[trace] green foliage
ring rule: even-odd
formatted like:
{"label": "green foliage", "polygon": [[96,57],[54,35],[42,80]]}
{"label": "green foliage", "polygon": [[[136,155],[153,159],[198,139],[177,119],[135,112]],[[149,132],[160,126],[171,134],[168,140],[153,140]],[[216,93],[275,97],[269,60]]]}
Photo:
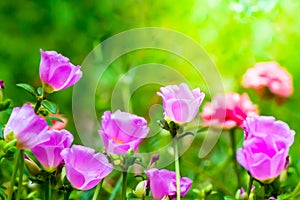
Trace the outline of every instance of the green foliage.
{"label": "green foliage", "polygon": [[[300,22],[300,2],[292,0],[244,1],[219,0],[155,1],[150,0],[142,1],[133,0],[123,1],[110,0],[92,1],[37,1],[18,1],[0,1],[0,20],[1,24],[0,35],[0,78],[5,81],[4,97],[13,99],[12,106],[19,106],[29,100],[34,102],[33,98],[28,96],[24,91],[16,87],[16,83],[25,82],[36,88],[42,86],[38,77],[39,57],[39,49],[48,50],[55,50],[69,57],[72,63],[79,64],[83,62],[85,58],[95,45],[116,34],[132,28],[148,27],[152,26],[172,29],[185,34],[200,43],[216,65],[223,79],[224,86],[226,91],[247,92],[255,104],[259,104],[260,114],[265,115],[271,115],[288,123],[290,127],[299,133],[300,129],[299,123],[300,119],[299,111],[300,92],[296,89],[300,82],[299,57],[300,36],[299,32]],[[201,131],[196,136],[191,146],[181,158],[182,174],[193,179],[193,188],[201,190],[207,185],[212,184],[214,193],[207,199],[222,199],[225,195],[227,199],[233,199],[237,189],[233,168],[227,156],[231,154],[228,134],[224,132],[213,150],[207,157],[199,159],[198,152],[205,136]],[[106,109],[110,109],[111,95],[116,83],[124,73],[138,65],[154,62],[171,66],[189,79],[191,85],[200,86],[203,91],[208,92],[209,88],[189,66],[187,62],[175,55],[171,55],[163,51],[145,50],[127,54],[118,59],[105,71],[101,80],[102,87],[97,89],[95,97],[98,120]],[[250,90],[241,88],[240,84],[242,76],[246,70],[257,62],[276,60],[290,72],[294,78],[293,82],[295,89],[294,93],[284,105],[278,105],[273,101],[260,99],[258,95]],[[132,112],[150,119],[148,115],[149,106],[155,103],[160,104],[160,99],[154,94],[160,86],[146,86],[136,91],[131,97]],[[72,113],[72,88],[51,95],[48,101],[42,101],[42,105],[52,113],[56,113],[58,108],[52,102],[59,102],[61,113]],[[299,148],[300,135],[296,133],[295,142],[291,149],[291,166],[288,172],[289,176],[284,184],[288,191],[292,191],[299,180],[300,153]],[[142,142],[141,152],[160,148],[170,141],[170,137],[160,132],[154,136]],[[120,187],[119,181],[111,179],[104,187],[107,191],[103,193],[105,199],[113,199],[117,196],[115,188]],[[68,129],[75,135],[75,143],[80,143],[73,120],[69,120]],[[1,184],[7,182],[10,170],[6,171],[0,170]],[[0,124],[5,124],[9,115],[9,111],[2,111],[0,115]],[[36,96],[37,92],[30,86],[26,84],[18,84],[27,91]],[[242,173],[243,187],[247,187],[248,174],[243,169]],[[187,195],[187,199],[191,198],[200,199],[197,195],[190,191]],[[240,145],[244,133],[240,132],[238,139]],[[87,199],[91,196],[85,192],[82,198]],[[10,169],[11,162],[3,166]],[[81,193],[77,191],[73,196],[78,197]],[[0,198],[4,190],[0,187]],[[212,97],[207,94],[206,102]],[[72,119],[72,115],[68,114],[67,118]],[[166,168],[173,169],[173,164]]]}

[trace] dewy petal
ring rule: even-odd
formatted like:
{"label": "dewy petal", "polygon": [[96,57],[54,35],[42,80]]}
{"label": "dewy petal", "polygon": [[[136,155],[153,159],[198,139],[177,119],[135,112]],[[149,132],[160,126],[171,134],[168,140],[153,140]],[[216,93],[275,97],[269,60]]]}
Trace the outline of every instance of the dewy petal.
{"label": "dewy petal", "polygon": [[45,133],[48,128],[48,126],[45,120],[39,116],[35,114],[33,109],[29,104],[25,104],[20,108],[17,107],[13,109],[13,110],[4,130],[4,137],[6,137],[9,133],[13,132],[13,133],[17,140],[17,148],[22,149],[28,149],[38,144],[39,143],[47,140],[47,137],[45,137]]}

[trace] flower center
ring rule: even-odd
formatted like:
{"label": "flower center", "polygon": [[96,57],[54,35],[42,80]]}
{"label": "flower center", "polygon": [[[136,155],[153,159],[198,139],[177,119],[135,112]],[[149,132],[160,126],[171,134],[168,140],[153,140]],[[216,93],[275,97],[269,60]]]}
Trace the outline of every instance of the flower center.
{"label": "flower center", "polygon": [[112,138],[113,141],[119,144],[124,144],[124,142],[117,138]]}

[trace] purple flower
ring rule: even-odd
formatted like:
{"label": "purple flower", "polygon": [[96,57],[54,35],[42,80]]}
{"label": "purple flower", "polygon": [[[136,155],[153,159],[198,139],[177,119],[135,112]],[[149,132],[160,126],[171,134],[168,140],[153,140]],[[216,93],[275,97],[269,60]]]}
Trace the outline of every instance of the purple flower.
{"label": "purple flower", "polygon": [[39,144],[32,148],[31,149],[34,155],[42,165],[46,171],[52,172],[53,171],[61,164],[62,164],[62,160],[63,160],[60,154],[64,148],[69,148],[74,139],[72,134],[66,130],[57,130],[51,129],[47,131],[47,134],[49,138],[50,139],[46,141]]}
{"label": "purple flower", "polygon": [[243,144],[243,148],[238,149],[237,154],[237,159],[240,164],[249,171],[250,174],[256,179],[261,181],[270,182],[280,174],[283,170],[287,168],[289,163],[289,159],[288,155],[289,149],[292,144],[294,140],[294,136],[295,132],[289,128],[287,124],[281,121],[275,121],[275,117],[261,116],[255,116],[253,117],[249,117],[243,122],[245,133],[245,139]]}
{"label": "purple flower", "polygon": [[0,89],[4,89],[4,81],[2,80],[0,80]]}
{"label": "purple flower", "polygon": [[29,149],[33,147],[39,143],[46,141],[48,139],[46,133],[48,126],[45,120],[41,117],[35,114],[34,110],[29,104],[25,104],[21,107],[16,107],[14,108],[6,125],[4,131],[4,136],[6,140],[10,140],[15,137],[17,141],[16,145],[18,149]]}
{"label": "purple flower", "polygon": [[164,114],[166,118],[179,123],[184,123],[192,121],[195,117],[203,100],[205,96],[205,94],[201,92],[199,88],[193,89],[195,90],[190,90],[187,84],[183,83],[179,84],[181,85],[171,85],[164,87],[163,86],[160,90],[161,92],[156,93],[163,98],[163,105],[165,113]]}
{"label": "purple flower", "polygon": [[66,148],[60,153],[65,163],[66,175],[67,178],[73,187],[82,190],[88,190],[94,187],[105,177],[113,171],[113,166],[109,162],[105,155],[101,153],[95,153],[94,149],[87,147],[79,145],[72,145],[72,148]]}
{"label": "purple flower", "polygon": [[80,70],[80,66],[75,66],[71,63],[69,59],[60,54],[59,54],[55,51],[43,51],[41,48],[40,52],[41,54],[40,69],[39,74],[40,72],[40,78],[43,82],[45,91],[49,93],[65,89],[75,84],[82,76],[82,71]]}
{"label": "purple flower", "polygon": [[[166,170],[165,169],[159,170],[155,168],[153,168],[146,171],[145,172],[148,177],[150,181],[150,189],[152,193],[154,200],[160,200],[165,197],[167,196],[171,199],[176,199],[176,173],[172,171]],[[186,177],[181,177],[180,180],[181,195],[182,197],[187,193],[190,188],[192,184],[192,180]]]}
{"label": "purple flower", "polygon": [[102,117],[102,130],[98,131],[101,137],[107,152],[117,154],[121,154],[123,155],[130,149],[136,150],[141,141],[148,135],[149,129],[147,125],[147,121],[143,118],[126,112],[122,112],[118,110],[112,114],[110,111],[106,111]]}

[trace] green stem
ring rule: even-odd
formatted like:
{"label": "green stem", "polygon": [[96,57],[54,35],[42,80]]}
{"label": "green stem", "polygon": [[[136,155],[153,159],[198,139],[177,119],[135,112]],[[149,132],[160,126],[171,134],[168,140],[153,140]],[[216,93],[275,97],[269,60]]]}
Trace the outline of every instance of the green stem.
{"label": "green stem", "polygon": [[126,196],[127,182],[127,176],[128,174],[126,169],[124,172],[123,170],[123,174],[122,189],[122,200],[126,200]]}
{"label": "green stem", "polygon": [[69,200],[69,196],[70,196],[73,190],[74,189],[69,189],[69,188],[65,191],[64,196],[64,200]]}
{"label": "green stem", "polygon": [[37,114],[40,107],[41,107],[41,103],[43,99],[44,98],[38,97],[37,100],[34,110],[35,113]]}
{"label": "green stem", "polygon": [[236,144],[235,133],[235,129],[231,129],[230,134],[229,132],[230,136],[231,145],[232,153],[232,161],[235,173],[236,173],[237,181],[237,187],[238,189],[241,188],[241,183],[240,172],[238,164],[236,158]]}
{"label": "green stem", "polygon": [[180,194],[181,196],[180,181],[180,170],[179,159],[178,144],[178,140],[176,136],[173,139],[174,151],[175,165],[176,181],[176,194],[177,198],[175,199],[179,200],[181,199]]}
{"label": "green stem", "polygon": [[250,174],[250,177],[247,190],[248,198],[249,199],[252,187],[254,179]]}
{"label": "green stem", "polygon": [[23,181],[24,165],[24,150],[20,150],[20,155],[19,159],[20,159],[19,171],[19,175],[18,188],[17,193],[16,200],[19,200],[21,197],[22,185]]}
{"label": "green stem", "polygon": [[283,200],[288,199],[294,199],[298,194],[300,190],[300,180],[295,188],[292,193],[291,193],[287,196],[283,198]]}
{"label": "green stem", "polygon": [[10,186],[7,200],[11,200],[12,198],[13,190],[15,183],[17,173],[19,166],[19,164],[21,153],[22,152],[18,151],[17,160],[16,160],[12,176],[11,177]]}
{"label": "green stem", "polygon": [[51,182],[51,177],[48,177],[45,183],[45,200],[51,200],[52,193]]}
{"label": "green stem", "polygon": [[99,184],[97,186],[93,196],[92,200],[97,200],[97,199],[102,188],[103,183],[104,179],[104,177]]}

